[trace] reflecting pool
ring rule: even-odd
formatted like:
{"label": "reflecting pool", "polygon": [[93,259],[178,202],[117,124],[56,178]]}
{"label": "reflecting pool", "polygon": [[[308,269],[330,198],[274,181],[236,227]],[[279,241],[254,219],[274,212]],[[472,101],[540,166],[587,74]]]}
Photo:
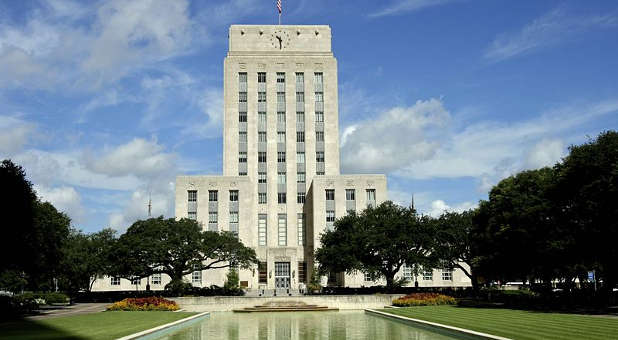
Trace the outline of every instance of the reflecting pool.
{"label": "reflecting pool", "polygon": [[263,340],[296,339],[300,340],[309,339],[393,339],[433,339],[440,340],[457,338],[437,331],[420,328],[414,325],[368,314],[363,311],[341,311],[337,312],[294,312],[250,313],[213,312],[206,318],[188,326],[154,338],[161,340],[197,340],[201,339],[216,340],[229,340],[256,339]]}

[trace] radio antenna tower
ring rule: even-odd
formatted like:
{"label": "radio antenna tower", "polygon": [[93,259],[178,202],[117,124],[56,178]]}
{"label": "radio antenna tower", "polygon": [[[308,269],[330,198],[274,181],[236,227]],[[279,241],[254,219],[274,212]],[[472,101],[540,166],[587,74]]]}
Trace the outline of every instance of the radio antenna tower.
{"label": "radio antenna tower", "polygon": [[148,209],[148,217],[151,217],[152,199],[151,201],[151,192],[149,192],[149,196]]}

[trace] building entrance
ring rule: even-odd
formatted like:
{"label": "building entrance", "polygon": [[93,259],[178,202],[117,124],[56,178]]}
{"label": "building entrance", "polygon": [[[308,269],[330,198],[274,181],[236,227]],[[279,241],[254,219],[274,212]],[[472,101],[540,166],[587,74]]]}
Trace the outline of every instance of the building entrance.
{"label": "building entrance", "polygon": [[290,289],[290,262],[275,262],[275,289]]}

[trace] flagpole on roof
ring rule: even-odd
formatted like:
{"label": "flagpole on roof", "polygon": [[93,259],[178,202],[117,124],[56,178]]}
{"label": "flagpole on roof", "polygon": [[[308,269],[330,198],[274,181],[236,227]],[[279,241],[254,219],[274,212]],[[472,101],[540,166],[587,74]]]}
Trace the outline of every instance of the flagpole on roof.
{"label": "flagpole on roof", "polygon": [[281,25],[281,21],[282,7],[282,0],[277,0],[276,6],[277,6],[279,17],[278,15],[279,21],[279,25]]}

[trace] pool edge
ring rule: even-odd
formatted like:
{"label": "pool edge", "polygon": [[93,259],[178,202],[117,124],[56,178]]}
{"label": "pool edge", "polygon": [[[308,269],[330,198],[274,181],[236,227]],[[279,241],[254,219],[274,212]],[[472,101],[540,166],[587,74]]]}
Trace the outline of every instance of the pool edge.
{"label": "pool edge", "polygon": [[379,315],[384,317],[402,320],[425,325],[449,330],[485,339],[500,340],[512,340],[512,339],[471,330],[442,324],[423,320],[406,317],[389,313],[383,312],[378,311],[373,309],[363,309],[367,313],[371,313]]}
{"label": "pool edge", "polygon": [[117,340],[128,340],[137,339],[145,336],[154,334],[155,333],[177,325],[199,318],[206,316],[210,314],[210,312],[202,312],[195,315],[190,316],[170,323],[165,324],[152,328],[142,331],[135,333],[116,339]]}

